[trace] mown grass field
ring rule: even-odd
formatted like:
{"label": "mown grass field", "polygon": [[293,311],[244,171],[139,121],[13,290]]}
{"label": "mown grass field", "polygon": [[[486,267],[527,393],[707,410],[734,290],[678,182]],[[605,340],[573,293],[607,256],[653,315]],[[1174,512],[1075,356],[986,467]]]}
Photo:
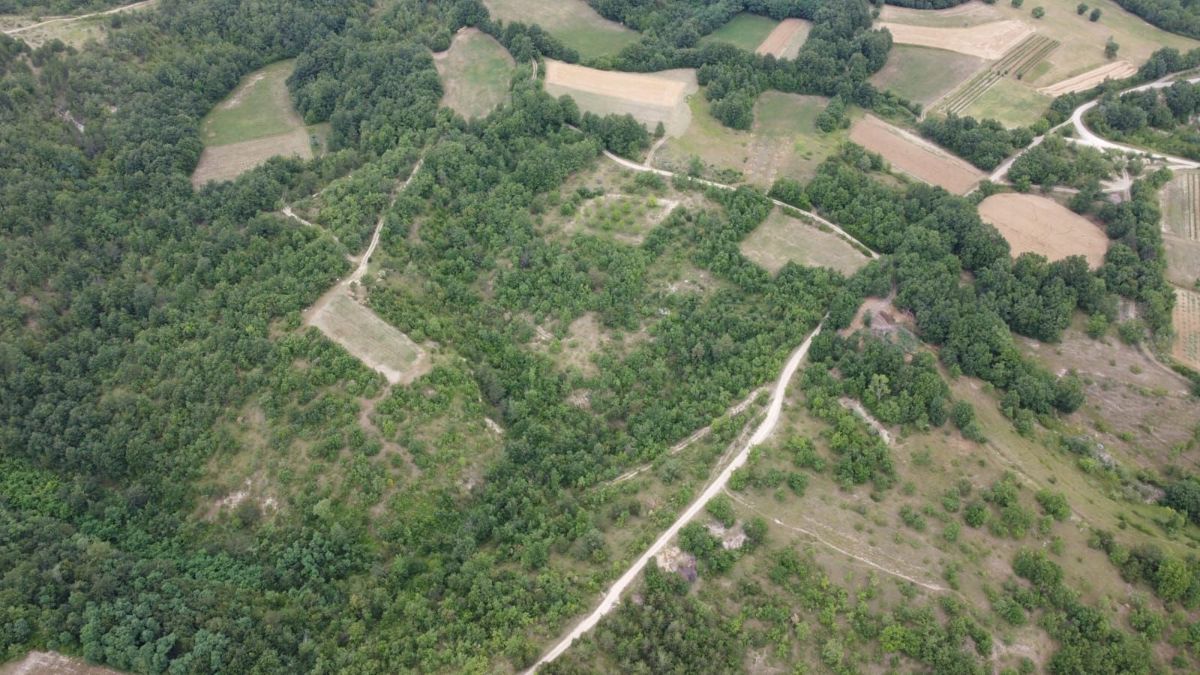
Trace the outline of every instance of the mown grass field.
{"label": "mown grass field", "polygon": [[849,276],[868,262],[867,258],[839,237],[816,226],[787,214],[778,208],[740,244],[743,254],[772,273],[778,272],[789,261],[805,266],[829,267]]}
{"label": "mown grass field", "polygon": [[691,96],[692,123],[681,137],[671,139],[657,155],[656,164],[676,170],[686,170],[692,157],[698,157],[706,166],[706,173],[715,176],[723,171],[738,174],[748,182],[766,188],[781,176],[804,180],[812,176],[818,164],[835,151],[847,135],[844,130],[826,134],[816,129],[815,120],[827,103],[827,98],[768,92],[760,96],[755,108],[755,122],[751,131],[739,131],[724,126],[709,114],[709,105],[702,92]]}
{"label": "mown grass field", "polygon": [[753,53],[779,23],[767,17],[742,12],[712,33],[704,37],[701,41],[718,42],[724,42]]}
{"label": "mown grass field", "polygon": [[539,0],[486,0],[485,4],[494,19],[510,22],[536,23],[568,46],[576,49],[584,60],[615,54],[625,47],[639,40],[640,36],[637,32],[602,17],[583,0],[556,0],[550,3]]}
{"label": "mown grass field", "polygon": [[295,66],[294,59],[275,63],[247,75],[228,97],[216,106],[201,122],[201,137],[206,147],[191,180],[197,186],[212,180],[230,180],[273,157],[292,155],[307,159],[313,156],[314,137],[321,146],[327,131],[327,125],[306,126],[293,107],[286,82]]}
{"label": "mown grass field", "polygon": [[948,51],[909,45],[894,45],[884,68],[870,78],[873,85],[881,89],[890,90],[912,101],[926,105],[943,96],[965,81],[974,73],[982,69],[988,63],[984,59]]}
{"label": "mown grass field", "polygon": [[441,78],[445,92],[441,103],[469,119],[485,116],[507,99],[510,80],[514,67],[514,61],[506,49],[490,36],[471,28],[458,34],[447,52],[435,55],[435,65]]}
{"label": "mown grass field", "polygon": [[1021,82],[1008,78],[1004,78],[995,83],[959,114],[966,116],[972,116],[978,119],[992,118],[1009,127],[1023,126],[1031,124],[1041,117],[1048,108],[1052,99]]}

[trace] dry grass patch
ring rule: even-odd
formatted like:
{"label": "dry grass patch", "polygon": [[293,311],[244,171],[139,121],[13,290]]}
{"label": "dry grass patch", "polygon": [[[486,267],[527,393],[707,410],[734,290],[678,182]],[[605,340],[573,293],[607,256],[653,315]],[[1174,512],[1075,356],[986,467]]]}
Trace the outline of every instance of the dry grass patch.
{"label": "dry grass patch", "polygon": [[670,136],[681,136],[691,123],[691,111],[687,103],[688,96],[698,90],[694,70],[674,71],[647,74],[600,70],[547,59],[545,89],[554,96],[569,95],[577,102],[581,110],[601,115],[614,114],[629,114],[652,130],[660,121]]}
{"label": "dry grass patch", "polygon": [[1027,252],[1039,253],[1052,261],[1075,255],[1083,255],[1093,268],[1101,266],[1109,243],[1107,236],[1098,225],[1048,198],[1030,194],[1004,193],[990,196],[980,204],[979,211],[983,220],[995,226],[1009,243],[1014,256]]}
{"label": "dry grass patch", "polygon": [[764,223],[754,230],[741,244],[743,254],[774,274],[790,261],[804,266],[829,267],[849,276],[867,263],[868,259],[836,235],[824,231],[813,225],[791,216],[776,208]]}
{"label": "dry grass patch", "polygon": [[305,314],[306,323],[318,328],[328,337],[372,369],[383,375],[392,384],[411,382],[429,370],[429,358],[425,352],[402,332],[353,299],[342,286],[338,284]]}
{"label": "dry grass patch", "polygon": [[888,60],[884,67],[870,78],[871,83],[881,89],[890,90],[910,100],[927,106],[952,91],[986,66],[987,61],[979,58],[938,49],[906,45],[895,45],[890,52]]}
{"label": "dry grass patch", "polygon": [[877,24],[877,28],[886,28],[891,32],[895,43],[937,48],[987,59],[998,59],[1034,32],[1033,27],[1021,21],[1005,20],[965,27],[935,27],[885,22]]}
{"label": "dry grass patch", "polygon": [[970,191],[985,175],[965,161],[951,155],[935,145],[908,132],[871,115],[867,115],[851,127],[850,139],[872,151],[880,154],[896,169],[917,179],[941,187],[956,194],[963,194]]}
{"label": "dry grass patch", "polygon": [[1138,69],[1126,60],[1119,60],[1111,63],[1105,64],[1076,76],[1063,80],[1052,85],[1040,88],[1040,92],[1053,97],[1091,89],[1110,79],[1117,80],[1126,78],[1136,73]]}
{"label": "dry grass patch", "polygon": [[253,140],[205,148],[191,179],[193,185],[199,187],[210,181],[232,180],[242,174],[262,164],[272,157],[283,156],[293,156],[308,160],[313,157],[310,137],[306,130],[302,128],[284,134]]}
{"label": "dry grass patch", "polygon": [[1176,289],[1176,304],[1173,315],[1173,320],[1176,333],[1176,337],[1172,351],[1173,356],[1181,362],[1193,369],[1200,370],[1200,293],[1182,289]]}
{"label": "dry grass patch", "polygon": [[443,83],[444,93],[441,103],[469,119],[485,116],[507,99],[510,80],[515,63],[508,51],[492,37],[472,27],[460,31],[455,37],[449,50],[435,55],[435,66]]}
{"label": "dry grass patch", "polygon": [[1200,172],[1180,170],[1164,188],[1161,195],[1162,227],[1167,258],[1167,274],[1170,281],[1180,286],[1191,288],[1200,278]]}
{"label": "dry grass patch", "polygon": [[806,40],[811,28],[811,23],[795,18],[787,18],[777,25],[756,49],[756,53],[760,55],[772,55],[778,58],[787,59],[794,59]]}
{"label": "dry grass patch", "polygon": [[[614,349],[621,353],[628,353],[638,344],[650,338],[645,331],[630,333],[614,331],[604,327],[594,312],[587,312],[570,323],[564,333],[555,334],[540,326],[536,327],[533,346],[536,350],[549,355],[563,372],[573,372],[588,377],[599,374],[593,358],[606,349]],[[582,391],[577,404],[586,406],[586,393]]]}
{"label": "dry grass patch", "polygon": [[90,664],[80,659],[53,652],[32,651],[23,658],[0,666],[0,675],[122,675],[117,671]]}

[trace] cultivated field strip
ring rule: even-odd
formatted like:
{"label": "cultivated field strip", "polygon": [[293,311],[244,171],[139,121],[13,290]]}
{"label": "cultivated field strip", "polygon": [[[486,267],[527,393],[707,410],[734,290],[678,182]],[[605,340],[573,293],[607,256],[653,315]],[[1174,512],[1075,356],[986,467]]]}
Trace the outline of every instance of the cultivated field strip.
{"label": "cultivated field strip", "polygon": [[942,112],[958,114],[967,108],[999,81],[1008,75],[1020,80],[1048,55],[1060,45],[1059,41],[1040,35],[1035,34],[1023,41],[1007,53],[990,67],[970,80],[957,91],[946,97],[938,104],[937,109]]}
{"label": "cultivated field strip", "polygon": [[1173,321],[1176,332],[1176,337],[1172,352],[1175,358],[1191,368],[1200,369],[1200,293],[1176,288],[1176,305],[1174,310]]}
{"label": "cultivated field strip", "polygon": [[1193,240],[1200,240],[1200,173],[1190,172],[1185,175],[1186,203],[1184,226],[1186,227],[1185,236]]}

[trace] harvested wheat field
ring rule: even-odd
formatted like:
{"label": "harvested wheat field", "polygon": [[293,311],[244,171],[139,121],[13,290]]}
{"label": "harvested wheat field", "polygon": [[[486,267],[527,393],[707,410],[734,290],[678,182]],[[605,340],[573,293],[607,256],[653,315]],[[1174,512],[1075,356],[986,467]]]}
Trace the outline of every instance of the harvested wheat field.
{"label": "harvested wheat field", "polygon": [[796,57],[808,36],[811,26],[808,22],[795,18],[788,18],[779,23],[755,51],[760,55],[772,55],[778,58],[791,59]]}
{"label": "harvested wheat field", "polygon": [[937,146],[871,115],[867,115],[851,127],[850,139],[872,151],[880,154],[897,170],[925,182],[942,187],[951,192],[960,195],[970,191],[985,175],[968,163],[948,153]]}
{"label": "harvested wheat field", "polygon": [[895,43],[937,48],[987,59],[998,59],[1034,32],[1034,28],[1023,22],[1015,20],[1005,20],[967,27],[935,27],[883,22],[878,24],[877,28],[886,28],[891,32]]}
{"label": "harvested wheat field", "polygon": [[1126,78],[1136,73],[1138,69],[1127,61],[1120,60],[1096,68],[1076,76],[1061,81],[1049,86],[1038,89],[1041,93],[1056,97],[1066,94],[1088,90],[1101,84],[1105,81],[1111,79],[1117,80]]}
{"label": "harvested wheat field", "polygon": [[686,131],[691,121],[691,111],[687,102],[688,96],[698,90],[695,71],[686,69],[644,74],[600,70],[547,59],[545,89],[554,96],[569,95],[576,101],[581,110],[598,114],[629,114],[652,130],[659,122],[663,123],[668,135],[678,137]]}
{"label": "harvested wheat field", "polygon": [[384,375],[390,384],[409,383],[428,371],[429,359],[423,350],[401,331],[379,318],[376,314],[353,299],[340,283],[306,313],[306,323],[315,327],[369,367]]}
{"label": "harvested wheat field", "polygon": [[1193,369],[1200,370],[1200,293],[1176,288],[1176,305],[1174,310],[1173,321],[1176,334],[1172,355],[1183,364]]}
{"label": "harvested wheat field", "polygon": [[1093,268],[1101,266],[1110,241],[1100,227],[1049,198],[1029,194],[1003,193],[988,197],[979,206],[980,218],[996,227],[1009,243],[1014,256],[1027,252],[1039,253],[1052,261],[1075,255],[1083,255]]}

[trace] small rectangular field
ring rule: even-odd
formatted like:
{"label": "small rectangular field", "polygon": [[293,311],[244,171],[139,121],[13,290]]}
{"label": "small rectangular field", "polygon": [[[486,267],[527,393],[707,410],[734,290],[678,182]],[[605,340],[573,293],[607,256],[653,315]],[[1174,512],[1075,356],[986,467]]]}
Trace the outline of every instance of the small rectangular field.
{"label": "small rectangular field", "polygon": [[460,31],[454,38],[449,50],[434,55],[435,66],[443,83],[444,93],[441,103],[468,119],[484,117],[507,99],[510,79],[515,65],[511,56],[503,46],[492,37],[472,27]]}
{"label": "small rectangular field", "polygon": [[528,24],[537,24],[566,45],[578,51],[581,57],[586,60],[617,53],[625,47],[638,41],[641,37],[638,33],[620,24],[603,18],[583,0],[555,0],[551,2],[540,0],[485,0],[485,4],[492,18],[506,23],[521,22]]}
{"label": "small rectangular field", "polygon": [[748,13],[740,13],[728,22],[702,39],[701,42],[722,42],[733,45],[747,51],[755,51],[773,32],[781,23],[767,17]]}
{"label": "small rectangular field", "polygon": [[870,77],[870,82],[878,88],[892,91],[909,100],[926,106],[945,96],[985,67],[988,62],[984,59],[939,49],[906,45],[894,45],[884,68]]}
{"label": "small rectangular field", "polygon": [[990,196],[979,205],[979,212],[982,219],[996,227],[1009,243],[1014,256],[1027,252],[1039,253],[1052,261],[1075,255],[1083,255],[1093,269],[1101,265],[1109,243],[1107,236],[1099,226],[1048,198],[1029,194],[1003,193]]}
{"label": "small rectangular field", "polygon": [[795,18],[788,18],[779,23],[755,50],[758,55],[770,55],[783,59],[795,59],[806,40],[811,28],[811,23]]}
{"label": "small rectangular field", "polygon": [[369,367],[383,375],[393,384],[410,382],[428,370],[428,358],[424,351],[401,331],[381,319],[373,312],[352,298],[346,288],[339,284],[316,303],[305,315],[306,323],[317,328]]}
{"label": "small rectangular field", "polygon": [[1172,355],[1183,364],[1195,370],[1200,370],[1200,293],[1176,288],[1176,305],[1174,311],[1173,320],[1176,336],[1172,351]]}
{"label": "small rectangular field", "polygon": [[790,261],[805,266],[832,268],[848,276],[852,274],[868,262],[867,258],[849,244],[833,233],[824,231],[817,226],[791,216],[776,208],[764,223],[755,229],[740,245],[743,255],[775,274]]}
{"label": "small rectangular field", "polygon": [[1137,68],[1127,61],[1119,60],[1111,63],[1105,64],[1074,77],[1068,78],[1050,86],[1040,88],[1039,92],[1052,97],[1056,97],[1066,94],[1089,90],[1110,79],[1117,80],[1123,79],[1131,76],[1137,72]]}
{"label": "small rectangular field", "polygon": [[247,75],[233,92],[204,118],[201,125],[201,137],[206,146],[191,181],[196,187],[213,180],[230,180],[275,156],[297,156],[306,160],[313,156],[311,134],[293,107],[286,83],[295,66],[294,59],[276,63]]}
{"label": "small rectangular field", "polygon": [[972,116],[978,119],[995,119],[1010,128],[1029,125],[1035,122],[1045,113],[1052,101],[1051,97],[1040,93],[1027,85],[1010,78],[1003,78],[985,91],[960,113],[965,116]]}
{"label": "small rectangular field", "polygon": [[680,136],[686,131],[691,121],[691,112],[687,102],[687,96],[697,90],[694,70],[680,70],[646,74],[600,70],[547,59],[546,65],[545,89],[554,96],[569,95],[576,101],[581,110],[598,114],[629,114],[652,130],[661,121],[670,136]]}
{"label": "small rectangular field", "polygon": [[1162,229],[1164,233],[1191,240],[1200,240],[1200,172],[1192,171],[1178,171],[1164,188],[1161,195],[1162,209]]}
{"label": "small rectangular field", "polygon": [[871,115],[867,115],[852,126],[850,134],[851,140],[884,157],[894,168],[919,180],[942,187],[951,192],[960,195],[970,191],[985,175],[968,163],[946,152],[937,146]]}
{"label": "small rectangular field", "polygon": [[1033,27],[1021,21],[1005,20],[965,27],[934,27],[897,23],[878,23],[877,28],[886,28],[891,32],[896,43],[944,49],[985,59],[998,59],[1034,32]]}

